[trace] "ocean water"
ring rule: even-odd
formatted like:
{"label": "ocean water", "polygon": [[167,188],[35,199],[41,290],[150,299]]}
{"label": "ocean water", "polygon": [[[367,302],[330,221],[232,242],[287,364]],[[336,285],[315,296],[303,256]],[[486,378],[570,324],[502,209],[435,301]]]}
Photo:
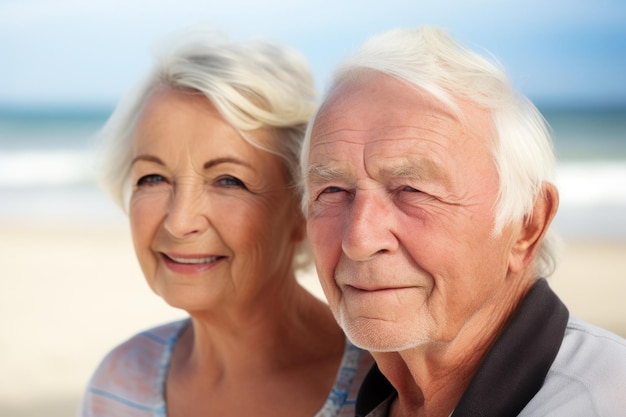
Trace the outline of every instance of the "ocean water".
{"label": "ocean water", "polygon": [[[3,221],[28,222],[34,224],[61,221],[96,225],[125,222],[124,215],[97,186],[94,164],[95,150],[93,136],[109,116],[111,109],[20,109],[0,108],[0,215]],[[563,237],[626,241],[626,108],[558,108],[540,109],[552,127],[557,157],[557,179],[561,200],[554,227]]]}

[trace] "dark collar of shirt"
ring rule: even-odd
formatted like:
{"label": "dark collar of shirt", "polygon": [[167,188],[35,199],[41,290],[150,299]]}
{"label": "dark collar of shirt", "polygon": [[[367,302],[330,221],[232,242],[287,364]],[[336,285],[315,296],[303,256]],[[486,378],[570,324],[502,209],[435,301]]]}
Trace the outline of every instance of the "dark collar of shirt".
{"label": "dark collar of shirt", "polygon": [[[542,386],[544,379],[558,352],[562,342],[570,312],[549,287],[545,279],[539,279],[530,290],[507,325],[481,363],[451,416],[455,417],[476,416],[484,417],[497,416],[516,416],[536,394]],[[380,404],[398,393],[374,364],[363,382],[358,395],[355,409],[356,417],[365,417]]]}

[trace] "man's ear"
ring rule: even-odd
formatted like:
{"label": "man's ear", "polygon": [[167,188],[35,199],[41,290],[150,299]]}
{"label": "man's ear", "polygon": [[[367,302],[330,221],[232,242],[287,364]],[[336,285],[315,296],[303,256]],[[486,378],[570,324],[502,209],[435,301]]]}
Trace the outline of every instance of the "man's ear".
{"label": "man's ear", "polygon": [[544,182],[542,187],[543,191],[536,200],[532,214],[524,219],[524,223],[521,227],[518,237],[512,248],[510,256],[509,265],[510,270],[514,272],[518,272],[528,267],[528,265],[534,261],[541,245],[541,243],[557,211],[559,200],[558,192],[555,186],[550,183]]}

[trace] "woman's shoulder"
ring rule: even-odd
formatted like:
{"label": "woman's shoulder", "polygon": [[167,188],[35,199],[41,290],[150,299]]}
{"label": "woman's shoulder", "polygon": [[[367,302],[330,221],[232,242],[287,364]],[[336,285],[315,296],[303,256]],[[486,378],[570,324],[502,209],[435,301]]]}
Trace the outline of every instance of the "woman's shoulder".
{"label": "woman's shoulder", "polygon": [[169,364],[173,347],[181,331],[189,321],[185,319],[169,323],[140,332],[112,349],[103,359],[92,376],[84,399],[85,405],[99,403],[98,407],[103,407],[107,408],[125,406],[140,408],[152,407],[162,401],[162,389]]}
{"label": "woman's shoulder", "polygon": [[158,367],[162,365],[163,356],[171,349],[181,330],[189,320],[180,320],[165,324],[140,332],[112,349],[101,362],[92,379],[92,385],[105,385],[112,379],[118,380],[127,378],[131,380],[135,378],[148,379],[153,374],[158,371]]}
{"label": "woman's shoulder", "polygon": [[354,407],[359,388],[363,380],[374,363],[374,360],[369,352],[361,349],[354,345],[346,338],[346,343],[341,363],[336,378],[335,383],[324,406],[315,417],[341,417],[354,415]]}

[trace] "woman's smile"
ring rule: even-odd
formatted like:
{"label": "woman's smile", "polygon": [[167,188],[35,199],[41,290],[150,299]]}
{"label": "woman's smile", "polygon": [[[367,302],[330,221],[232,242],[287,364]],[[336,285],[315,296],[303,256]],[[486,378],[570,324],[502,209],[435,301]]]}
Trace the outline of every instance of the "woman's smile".
{"label": "woman's smile", "polygon": [[191,274],[201,273],[210,269],[217,264],[221,260],[226,258],[223,256],[193,255],[175,255],[162,253],[162,258],[167,268],[176,273]]}

